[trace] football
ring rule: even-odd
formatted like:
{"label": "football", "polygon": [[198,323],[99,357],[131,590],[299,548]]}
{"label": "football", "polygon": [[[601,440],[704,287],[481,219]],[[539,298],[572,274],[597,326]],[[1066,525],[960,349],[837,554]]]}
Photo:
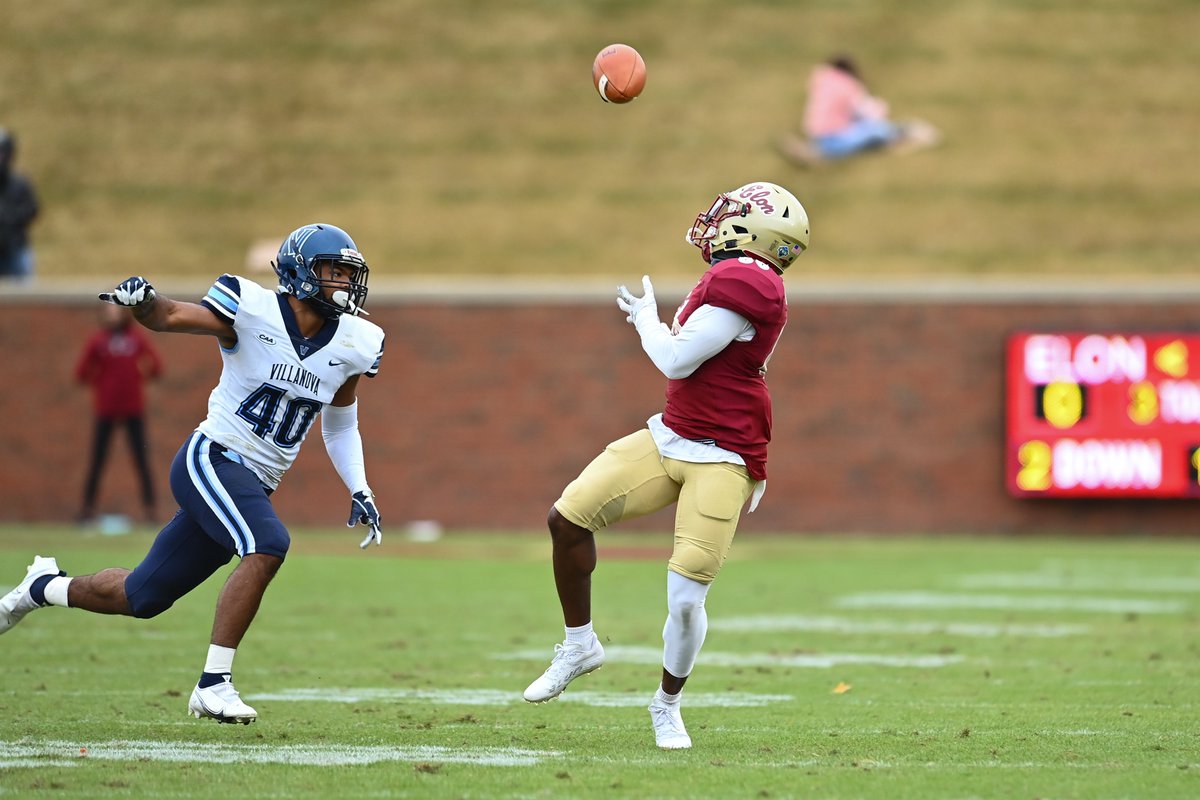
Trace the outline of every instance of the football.
{"label": "football", "polygon": [[593,64],[593,82],[603,102],[622,104],[629,102],[638,97],[644,88],[646,80],[646,67],[643,59],[636,49],[624,44],[612,44],[602,49],[595,58]]}

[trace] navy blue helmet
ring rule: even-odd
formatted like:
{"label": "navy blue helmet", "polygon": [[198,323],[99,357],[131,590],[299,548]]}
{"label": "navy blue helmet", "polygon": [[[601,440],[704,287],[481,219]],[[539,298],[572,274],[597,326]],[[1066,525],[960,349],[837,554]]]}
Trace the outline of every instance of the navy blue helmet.
{"label": "navy blue helmet", "polygon": [[[361,311],[367,295],[368,266],[356,245],[347,233],[336,226],[318,223],[304,226],[292,232],[283,242],[273,266],[285,291],[312,305],[326,317],[336,317],[344,313],[356,315]],[[322,275],[318,265],[324,262],[332,262],[343,266],[349,273],[348,279],[339,280],[332,276]],[[323,286],[334,290],[328,298],[322,291]]]}

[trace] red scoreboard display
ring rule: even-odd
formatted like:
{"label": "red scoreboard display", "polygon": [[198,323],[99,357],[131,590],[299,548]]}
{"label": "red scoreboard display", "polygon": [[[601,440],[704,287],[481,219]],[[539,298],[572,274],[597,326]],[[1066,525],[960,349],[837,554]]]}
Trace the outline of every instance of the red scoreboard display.
{"label": "red scoreboard display", "polygon": [[[1019,497],[1200,497],[1200,334],[1163,333],[1015,333],[1007,341],[1006,412],[1007,416],[1006,481],[1010,493]],[[1190,353],[1197,353],[1196,369],[1190,368]]]}

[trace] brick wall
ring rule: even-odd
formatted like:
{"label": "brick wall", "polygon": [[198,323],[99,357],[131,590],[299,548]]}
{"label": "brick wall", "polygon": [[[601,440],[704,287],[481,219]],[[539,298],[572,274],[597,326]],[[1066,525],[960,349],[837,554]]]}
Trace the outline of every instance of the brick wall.
{"label": "brick wall", "polygon": [[[793,289],[791,319],[768,375],[776,406],[770,489],[761,509],[744,520],[743,530],[881,532],[1191,533],[1200,510],[1192,501],[1121,501],[1013,500],[1003,484],[1003,345],[1006,334],[1017,329],[1142,330],[1193,327],[1195,296],[1168,292],[1153,296],[1117,291],[1085,297],[962,292],[824,292]],[[389,525],[427,518],[452,528],[538,529],[558,492],[606,442],[635,429],[661,407],[664,384],[605,292],[520,302],[478,294],[461,302],[434,295],[374,295],[371,318],[388,331],[387,350],[379,378],[360,384],[360,414],[371,481]],[[73,360],[95,321],[95,309],[84,297],[29,294],[18,302],[6,296],[0,323],[6,377],[0,431],[6,466],[0,486],[0,520],[70,521],[78,510],[90,434],[87,390],[72,383]],[[165,478],[175,451],[202,416],[220,367],[216,342],[205,337],[151,334],[167,362],[165,378],[150,388],[151,461],[167,516],[172,507]],[[346,495],[315,432],[275,497],[284,521],[298,525],[336,525],[344,522]],[[137,513],[136,493],[125,442],[118,440],[101,490],[102,511]],[[665,511],[629,528],[665,528],[671,519]],[[660,291],[660,308],[673,308],[680,296]]]}

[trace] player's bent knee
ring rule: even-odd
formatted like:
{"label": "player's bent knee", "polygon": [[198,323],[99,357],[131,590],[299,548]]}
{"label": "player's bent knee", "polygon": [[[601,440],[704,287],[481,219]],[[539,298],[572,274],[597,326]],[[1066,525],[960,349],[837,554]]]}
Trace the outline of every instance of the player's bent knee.
{"label": "player's bent knee", "polygon": [[668,569],[698,583],[708,584],[713,582],[725,561],[733,538],[732,531],[727,535],[722,531],[721,535],[703,536],[676,536],[676,545],[667,564]]}
{"label": "player's bent knee", "polygon": [[724,559],[723,554],[692,544],[685,546],[677,546],[668,564],[669,569],[675,573],[703,585],[711,584],[716,577],[723,564]]}
{"label": "player's bent knee", "polygon": [[276,569],[285,560],[290,548],[291,541],[289,533],[280,526],[277,530],[266,530],[259,532],[251,552],[245,553],[243,557],[254,555],[268,556],[277,560]]}
{"label": "player's bent knee", "polygon": [[548,515],[547,524],[553,540],[560,544],[568,545],[585,540],[593,535],[585,528],[573,522],[563,515],[556,507],[552,507]]}
{"label": "player's bent knee", "polygon": [[135,592],[126,598],[130,608],[131,616],[141,619],[149,619],[157,616],[170,608],[173,604],[176,598],[146,590]]}

